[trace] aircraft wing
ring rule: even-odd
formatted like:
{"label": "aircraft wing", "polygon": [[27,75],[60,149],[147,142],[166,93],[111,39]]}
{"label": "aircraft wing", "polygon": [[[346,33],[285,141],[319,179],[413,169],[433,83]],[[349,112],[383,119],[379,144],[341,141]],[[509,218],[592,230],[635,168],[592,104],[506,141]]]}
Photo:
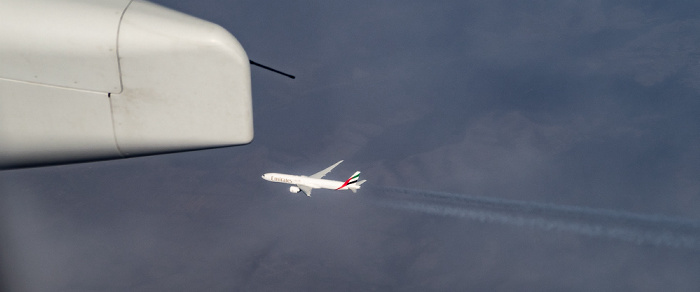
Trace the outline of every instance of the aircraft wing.
{"label": "aircraft wing", "polygon": [[296,186],[308,196],[310,197],[310,196],[312,189],[311,187],[304,185],[300,185],[300,184]]}
{"label": "aircraft wing", "polygon": [[[342,160],[325,169],[310,176],[308,177],[320,179],[321,178],[331,171],[334,168],[338,165],[344,161]],[[300,189],[305,190],[300,186],[299,185]],[[308,194],[307,195],[311,192],[310,191],[306,193]]]}
{"label": "aircraft wing", "polygon": [[145,1],[117,0],[0,0],[0,169],[112,159],[247,144],[253,139],[253,115],[249,58],[240,43],[229,33],[218,25]]}

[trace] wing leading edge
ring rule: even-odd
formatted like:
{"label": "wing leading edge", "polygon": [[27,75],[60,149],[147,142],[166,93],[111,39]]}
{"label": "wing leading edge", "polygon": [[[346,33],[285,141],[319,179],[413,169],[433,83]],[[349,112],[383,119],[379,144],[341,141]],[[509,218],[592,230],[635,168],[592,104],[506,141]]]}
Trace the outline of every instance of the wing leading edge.
{"label": "wing leading edge", "polygon": [[310,176],[308,177],[320,179],[328,173],[338,165],[344,161],[342,160],[325,169]]}
{"label": "wing leading edge", "polygon": [[[342,160],[330,166],[323,170],[309,176],[311,178],[321,179],[322,178],[333,169],[338,165],[344,161]],[[297,184],[297,187],[302,191],[309,197],[312,191],[312,187],[300,184]]]}

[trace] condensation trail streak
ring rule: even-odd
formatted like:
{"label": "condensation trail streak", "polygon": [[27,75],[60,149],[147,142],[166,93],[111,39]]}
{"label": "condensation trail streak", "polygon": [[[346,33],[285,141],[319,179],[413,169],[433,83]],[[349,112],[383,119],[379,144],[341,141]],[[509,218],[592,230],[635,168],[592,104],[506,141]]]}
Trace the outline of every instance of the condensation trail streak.
{"label": "condensation trail streak", "polygon": [[590,236],[611,238],[639,244],[680,248],[700,249],[700,221],[654,215],[647,215],[628,212],[522,201],[483,197],[441,192],[389,187],[373,187],[377,191],[386,193],[401,194],[410,196],[384,198],[377,203],[391,208],[452,217],[464,218],[477,221],[498,223],[516,226],[526,226],[545,230],[564,231]]}

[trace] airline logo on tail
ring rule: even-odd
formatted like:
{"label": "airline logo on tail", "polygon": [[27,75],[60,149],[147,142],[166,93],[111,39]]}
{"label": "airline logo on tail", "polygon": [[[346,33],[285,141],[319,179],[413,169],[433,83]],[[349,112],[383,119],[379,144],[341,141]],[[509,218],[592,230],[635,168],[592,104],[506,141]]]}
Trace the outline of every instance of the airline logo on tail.
{"label": "airline logo on tail", "polygon": [[[358,179],[359,179],[360,171],[356,171],[350,178],[345,181],[343,185],[336,189],[337,190],[343,189],[345,187],[349,185],[357,183]],[[365,182],[363,181],[358,184],[356,185],[358,186]],[[351,189],[354,193],[356,191],[352,189]]]}
{"label": "airline logo on tail", "polygon": [[342,160],[321,171],[310,176],[303,176],[275,173],[267,173],[262,176],[262,178],[269,181],[291,184],[290,192],[294,193],[303,192],[309,197],[313,188],[322,188],[334,190],[344,190],[348,189],[355,193],[366,180],[358,181],[359,179],[360,171],[355,172],[352,176],[345,181],[338,181],[323,179],[321,178],[342,162]]}

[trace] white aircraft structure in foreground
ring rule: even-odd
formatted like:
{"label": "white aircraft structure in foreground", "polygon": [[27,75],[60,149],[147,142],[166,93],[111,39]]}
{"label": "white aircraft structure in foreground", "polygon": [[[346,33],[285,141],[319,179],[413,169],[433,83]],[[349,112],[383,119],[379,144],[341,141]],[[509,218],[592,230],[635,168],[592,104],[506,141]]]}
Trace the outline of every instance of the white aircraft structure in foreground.
{"label": "white aircraft structure in foreground", "polygon": [[295,193],[302,191],[308,196],[310,196],[312,189],[321,188],[335,190],[351,190],[354,194],[366,180],[358,181],[360,173],[360,171],[356,171],[351,177],[344,181],[340,181],[321,179],[344,160],[342,160],[321,171],[310,176],[305,176],[285,174],[275,173],[265,173],[262,178],[269,181],[296,185],[289,188],[290,192]]}

